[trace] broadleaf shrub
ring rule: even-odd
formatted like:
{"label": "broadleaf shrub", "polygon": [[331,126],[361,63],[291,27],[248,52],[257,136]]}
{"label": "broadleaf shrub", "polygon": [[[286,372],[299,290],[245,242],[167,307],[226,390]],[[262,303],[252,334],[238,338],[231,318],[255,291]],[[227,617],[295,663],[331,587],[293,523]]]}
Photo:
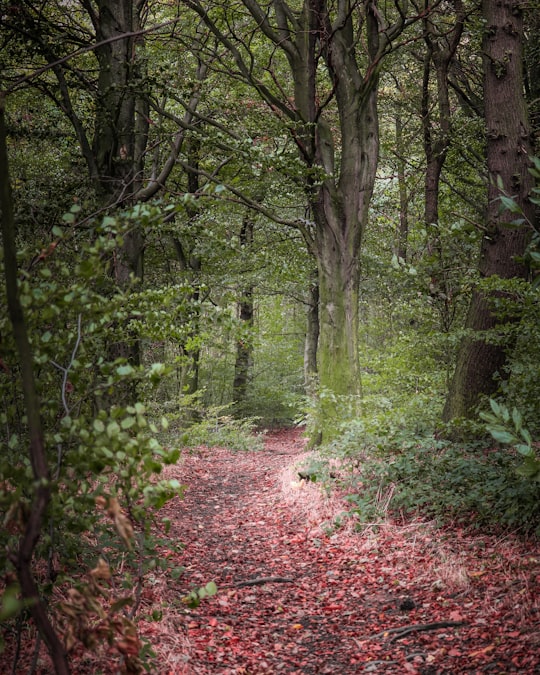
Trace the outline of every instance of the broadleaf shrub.
{"label": "broadleaf shrub", "polygon": [[[158,564],[158,540],[150,530],[161,506],[184,490],[178,481],[158,478],[163,467],[178,460],[179,450],[165,448],[157,439],[164,426],[150,419],[144,401],[124,398],[126,391],[151,391],[168,371],[162,363],[135,366],[123,358],[111,357],[110,343],[150,336],[159,319],[154,316],[155,290],[147,294],[138,287],[135,300],[131,288],[119,290],[107,272],[110,256],[121,241],[124,230],[134,224],[130,213],[113,218],[109,216],[90,230],[54,230],[54,248],[46,240],[19,249],[20,297],[31,342],[53,493],[42,533],[34,552],[34,567],[39,571],[40,585],[66,641],[73,645],[89,636],[74,629],[80,613],[91,607],[100,621],[108,621],[130,649],[118,652],[118,658],[136,661],[142,648],[132,620],[137,608],[137,590],[144,582],[144,573]],[[29,444],[18,362],[3,288],[0,297],[0,332],[2,339],[0,395],[5,404],[0,415],[0,441],[6,450],[0,455],[0,509],[5,516],[0,536],[0,562],[9,579],[16,577],[13,561],[35,488],[27,450]],[[112,599],[103,594],[103,575],[118,576],[132,606],[129,619],[124,613],[126,597]],[[2,601],[4,621],[25,617],[23,605],[13,605],[13,584],[7,584]],[[185,299],[176,289],[166,294],[166,301],[175,308],[174,324],[181,324]]]}
{"label": "broadleaf shrub", "polygon": [[[384,502],[385,510],[397,517],[415,517],[434,518],[442,522],[459,521],[479,527],[493,526],[510,528],[540,535],[540,486],[532,481],[525,481],[516,471],[520,462],[518,453],[495,449],[484,443],[458,445],[428,435],[385,448],[365,451],[359,445],[357,449],[362,461],[354,462],[351,471],[342,478],[340,490],[348,493],[347,501],[351,504],[350,511],[364,523],[381,516],[380,504]],[[353,461],[355,456],[349,443],[345,453],[348,461]]]}

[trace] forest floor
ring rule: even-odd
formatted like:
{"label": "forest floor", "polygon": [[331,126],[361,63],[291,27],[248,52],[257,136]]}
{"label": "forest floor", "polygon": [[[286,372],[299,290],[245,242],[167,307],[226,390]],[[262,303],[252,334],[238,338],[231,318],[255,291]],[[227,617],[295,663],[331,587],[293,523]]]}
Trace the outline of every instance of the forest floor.
{"label": "forest floor", "polygon": [[[351,526],[335,530],[330,523],[346,506],[338,497],[325,497],[319,485],[299,480],[297,465],[305,454],[305,443],[299,431],[289,430],[268,434],[264,451],[241,453],[221,449],[201,450],[188,456],[170,472],[188,486],[184,498],[164,507],[172,522],[170,537],[185,544],[182,554],[170,553],[174,563],[186,566],[176,585],[157,584],[144,598],[147,616],[155,606],[163,610],[163,621],[139,623],[142,635],[150,639],[158,655],[159,673],[195,675],[218,673],[223,675],[393,673],[437,674],[442,673],[540,673],[540,548],[513,535],[470,534],[457,527],[437,527],[431,523],[385,524],[358,532]],[[209,581],[217,583],[218,593],[191,610],[180,599]]]}
{"label": "forest floor", "polygon": [[[419,520],[405,523],[386,522],[356,531],[351,519],[338,529],[331,525],[347,505],[340,496],[325,496],[319,484],[299,480],[298,466],[307,455],[302,434],[297,429],[268,433],[263,451],[246,452],[201,448],[183,455],[177,465],[166,468],[166,478],[178,478],[186,487],[184,498],[171,501],[159,513],[170,518],[171,528],[160,554],[175,568],[185,568],[176,580],[159,568],[148,574],[140,601],[137,623],[140,637],[150,643],[156,655],[148,671],[156,675],[306,675],[369,673],[433,675],[441,674],[540,674],[540,546],[513,535],[471,533],[457,526],[440,526]],[[117,658],[84,650],[73,661],[73,674],[97,675],[119,673]],[[193,609],[182,598],[213,580],[219,591]],[[43,674],[51,672],[40,658],[41,666],[31,672]]]}

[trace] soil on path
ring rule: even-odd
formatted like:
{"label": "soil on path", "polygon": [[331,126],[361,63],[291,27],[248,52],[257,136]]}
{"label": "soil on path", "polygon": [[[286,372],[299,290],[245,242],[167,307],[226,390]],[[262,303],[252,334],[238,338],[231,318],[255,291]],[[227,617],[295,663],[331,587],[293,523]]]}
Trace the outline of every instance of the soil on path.
{"label": "soil on path", "polygon": [[[393,673],[437,674],[442,673],[540,673],[540,551],[514,537],[471,536],[457,528],[436,529],[433,525],[417,522],[399,526],[389,523],[358,533],[351,527],[334,530],[330,523],[346,507],[343,501],[325,498],[318,485],[299,480],[296,467],[304,452],[304,442],[299,431],[286,431],[269,435],[264,451],[244,453],[205,448],[186,456],[170,473],[188,486],[183,500],[172,501],[164,510],[172,522],[170,540],[184,542],[183,552],[163,551],[173,564],[186,568],[178,581],[164,586],[156,575],[156,588],[144,591],[143,606],[148,615],[157,608],[164,614],[161,622],[143,621],[138,625],[157,651],[160,673],[199,675],[218,673],[223,675]],[[210,581],[217,583],[219,593],[190,610],[181,598]]]}

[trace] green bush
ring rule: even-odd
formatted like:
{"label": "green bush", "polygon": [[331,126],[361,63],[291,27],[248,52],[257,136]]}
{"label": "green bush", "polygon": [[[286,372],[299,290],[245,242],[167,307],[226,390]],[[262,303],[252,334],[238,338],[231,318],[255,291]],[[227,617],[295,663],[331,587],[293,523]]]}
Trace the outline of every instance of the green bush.
{"label": "green bush", "polygon": [[[520,461],[514,452],[489,448],[488,444],[457,445],[428,436],[403,442],[398,446],[384,448],[380,443],[372,451],[360,450],[361,461],[356,462],[348,477],[343,478],[341,488],[347,490],[352,512],[364,523],[382,517],[381,504],[397,517],[415,517],[434,518],[442,522],[457,521],[478,526],[496,526],[510,528],[540,535],[540,486],[532,481],[524,480],[517,472]],[[349,440],[343,448],[345,456],[352,460],[355,456]]]}
{"label": "green bush", "polygon": [[[136,611],[137,588],[143,583],[145,571],[157,564],[157,540],[150,535],[150,527],[162,505],[183,491],[177,480],[159,480],[162,467],[176,461],[180,452],[164,448],[156,438],[167,424],[166,419],[153,423],[142,400],[128,400],[127,393],[152,390],[168,371],[161,362],[138,367],[111,355],[110,343],[150,335],[159,318],[154,317],[155,291],[146,294],[139,288],[118,290],[107,272],[112,251],[121,244],[123,232],[134,224],[130,213],[96,223],[90,230],[70,230],[79,209],[73,209],[64,220],[68,229],[53,228],[53,247],[46,241],[21,246],[19,254],[20,281],[19,292],[31,344],[52,493],[39,541],[34,551],[34,566],[40,570],[41,590],[51,604],[51,612],[57,606],[64,625],[64,638],[69,641],[84,638],[74,633],[75,617],[88,627],[101,602],[111,603],[110,612],[121,616],[125,602]],[[0,418],[0,441],[6,450],[0,457],[0,510],[4,515],[0,538],[0,566],[14,579],[13,560],[36,488],[28,454],[29,441],[18,359],[6,308],[5,290],[0,290],[0,333],[2,337],[0,396],[4,403]],[[124,600],[115,602],[102,588],[103,578],[119,574],[122,578]],[[77,607],[57,605],[54,589],[77,593]],[[172,320],[178,325],[182,312],[182,296],[177,292],[167,294],[166,302],[178,310]],[[135,628],[129,622],[124,625],[127,633]],[[13,586],[6,591],[8,600],[13,593]]]}

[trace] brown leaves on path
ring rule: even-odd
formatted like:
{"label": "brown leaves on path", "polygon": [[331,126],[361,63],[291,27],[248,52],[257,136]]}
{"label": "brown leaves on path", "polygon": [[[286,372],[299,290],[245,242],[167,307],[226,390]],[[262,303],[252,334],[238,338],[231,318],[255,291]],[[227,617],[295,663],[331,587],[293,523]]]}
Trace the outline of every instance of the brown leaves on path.
{"label": "brown leaves on path", "polygon": [[[236,453],[221,449],[204,449],[184,457],[178,466],[167,470],[188,486],[184,500],[171,502],[164,510],[172,522],[171,540],[186,545],[181,554],[164,551],[172,564],[186,567],[178,581],[165,583],[156,574],[154,590],[143,597],[143,612],[148,618],[153,611],[162,614],[162,622],[140,621],[140,634],[150,640],[158,654],[159,673],[198,675],[217,673],[224,675],[359,673],[540,673],[540,549],[515,537],[471,536],[456,528],[439,529],[419,522],[400,526],[389,523],[357,533],[350,527],[335,532],[330,526],[333,517],[346,509],[345,503],[323,496],[320,486],[299,481],[295,466],[305,449],[299,431],[284,431],[269,435],[264,452]],[[192,610],[182,602],[182,597],[211,581],[217,583],[218,593]]]}

